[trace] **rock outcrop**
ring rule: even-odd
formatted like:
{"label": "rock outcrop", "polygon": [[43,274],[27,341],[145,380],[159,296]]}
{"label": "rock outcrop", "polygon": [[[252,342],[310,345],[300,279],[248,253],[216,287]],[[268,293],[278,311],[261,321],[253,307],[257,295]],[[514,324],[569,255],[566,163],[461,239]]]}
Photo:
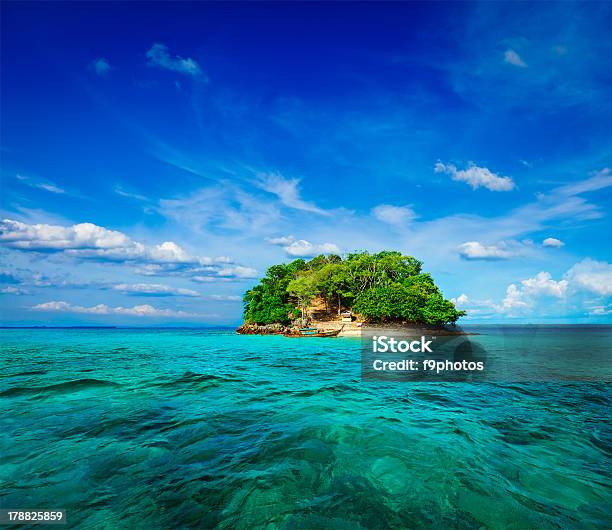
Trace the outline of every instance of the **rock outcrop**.
{"label": "rock outcrop", "polygon": [[237,328],[236,332],[240,334],[282,334],[290,332],[290,327],[277,323],[264,325],[260,325],[252,323],[245,323]]}

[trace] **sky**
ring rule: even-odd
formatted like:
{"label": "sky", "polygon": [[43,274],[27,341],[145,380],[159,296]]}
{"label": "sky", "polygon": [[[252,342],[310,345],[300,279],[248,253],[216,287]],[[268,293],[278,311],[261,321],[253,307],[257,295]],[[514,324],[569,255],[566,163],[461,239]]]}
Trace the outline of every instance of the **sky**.
{"label": "sky", "polygon": [[611,205],[612,189],[612,3],[428,3],[134,3],[2,2],[1,82],[0,325],[235,325],[241,321],[243,295],[272,264],[321,253],[392,249],[420,258],[446,296],[468,313],[465,322],[612,323]]}

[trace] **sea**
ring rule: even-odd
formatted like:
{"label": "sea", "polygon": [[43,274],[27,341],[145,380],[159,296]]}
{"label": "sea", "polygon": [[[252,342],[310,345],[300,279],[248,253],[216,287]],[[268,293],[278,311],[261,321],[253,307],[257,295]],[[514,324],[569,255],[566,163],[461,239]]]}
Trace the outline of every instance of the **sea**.
{"label": "sea", "polygon": [[[603,378],[585,381],[496,381],[476,382],[370,381],[362,379],[361,340],[353,338],[295,338],[237,335],[233,329],[48,329],[0,329],[0,509],[64,510],[69,528],[364,529],[368,528],[419,529],[575,529],[612,527],[612,436],[610,383]],[[578,343],[588,350],[590,341],[608,346],[608,363],[612,355],[612,326],[561,326],[557,327],[485,326],[471,329],[486,350],[511,355],[508,342],[525,340],[535,352],[547,347],[552,355],[564,355]]]}

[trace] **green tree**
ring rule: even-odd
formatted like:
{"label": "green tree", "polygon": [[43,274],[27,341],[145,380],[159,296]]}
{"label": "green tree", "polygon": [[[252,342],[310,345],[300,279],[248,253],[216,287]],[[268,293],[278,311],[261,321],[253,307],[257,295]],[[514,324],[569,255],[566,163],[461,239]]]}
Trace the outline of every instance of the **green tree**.
{"label": "green tree", "polygon": [[319,292],[316,275],[310,274],[303,274],[290,281],[287,288],[287,292],[292,296],[296,298],[302,314],[302,324],[305,325],[306,319],[305,311],[307,306],[318,293]]}
{"label": "green tree", "polygon": [[329,307],[336,303],[338,314],[342,309],[342,304],[343,298],[349,293],[348,288],[348,279],[344,263],[333,262],[325,264],[317,273],[317,285],[320,293],[324,298]]}
{"label": "green tree", "polygon": [[246,292],[244,298],[244,317],[246,322],[261,324],[281,323],[288,324],[295,315],[295,306],[288,301],[287,286],[298,271],[302,270],[305,266],[304,260],[298,259],[288,264],[276,265],[269,268],[259,284]]}
{"label": "green tree", "polygon": [[455,324],[458,319],[466,314],[464,311],[458,311],[452,302],[443,298],[440,294],[435,294],[427,299],[422,309],[422,322],[432,325],[442,325],[448,323]]}
{"label": "green tree", "polygon": [[317,295],[325,300],[328,311],[335,303],[339,313],[342,307],[350,308],[371,322],[399,320],[436,325],[456,322],[465,313],[457,310],[451,302],[443,298],[431,275],[422,272],[422,262],[415,258],[396,251],[384,251],[372,254],[363,251],[349,254],[344,260],[338,255],[318,255],[307,262],[299,259],[288,264],[274,265],[268,269],[264,278],[245,294],[245,321],[263,324],[275,322],[287,323],[301,312],[304,321],[307,307]]}
{"label": "green tree", "polygon": [[412,287],[397,283],[392,285],[386,286],[374,287],[366,291],[357,297],[353,309],[369,321],[373,322],[395,320],[399,319],[414,322],[420,321],[420,309],[425,302],[425,298],[420,290]]}

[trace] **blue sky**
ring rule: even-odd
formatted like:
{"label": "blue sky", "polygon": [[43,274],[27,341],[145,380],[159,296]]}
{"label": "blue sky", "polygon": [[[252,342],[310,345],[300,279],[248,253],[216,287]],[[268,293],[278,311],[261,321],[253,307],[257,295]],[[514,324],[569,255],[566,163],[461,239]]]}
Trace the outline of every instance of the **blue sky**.
{"label": "blue sky", "polygon": [[612,176],[612,35],[612,6],[608,3],[337,3],[209,3],[6,3],[2,4],[1,152],[2,203],[0,292],[3,324],[233,325],[241,321],[241,296],[272,263],[324,252],[397,249],[422,259],[444,292],[476,322],[611,322],[612,270],[610,251]]}

